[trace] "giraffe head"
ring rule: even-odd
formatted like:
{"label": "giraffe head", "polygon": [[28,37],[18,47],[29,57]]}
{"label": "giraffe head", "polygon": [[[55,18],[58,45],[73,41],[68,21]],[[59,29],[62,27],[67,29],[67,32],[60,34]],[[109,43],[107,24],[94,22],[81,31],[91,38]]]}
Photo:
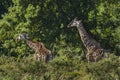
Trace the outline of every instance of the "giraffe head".
{"label": "giraffe head", "polygon": [[80,25],[82,21],[83,20],[78,20],[77,17],[73,19],[67,26],[68,28],[72,27],[76,27],[80,26]]}
{"label": "giraffe head", "polygon": [[24,40],[28,39],[27,35],[24,33],[20,34],[17,38],[17,42],[19,40]]}

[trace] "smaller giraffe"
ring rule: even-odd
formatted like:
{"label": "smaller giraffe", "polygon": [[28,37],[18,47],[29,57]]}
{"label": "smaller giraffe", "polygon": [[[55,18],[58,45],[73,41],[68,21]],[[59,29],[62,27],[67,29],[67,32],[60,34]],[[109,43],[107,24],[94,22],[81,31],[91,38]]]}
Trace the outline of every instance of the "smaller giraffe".
{"label": "smaller giraffe", "polygon": [[38,60],[42,61],[46,63],[47,62],[51,59],[52,59],[52,54],[50,50],[46,48],[42,42],[35,42],[29,39],[28,38],[25,33],[21,33],[23,34],[20,34],[20,36],[18,36],[17,40],[21,40],[22,39],[26,42],[29,47],[35,51],[34,57],[37,61]]}
{"label": "smaller giraffe", "polygon": [[87,57],[88,62],[96,62],[103,58],[104,54],[104,51],[99,42],[98,42],[89,35],[84,28],[84,27],[81,20],[79,20],[76,18],[74,19],[69,23],[67,27],[69,28],[70,27],[77,27],[78,30],[82,41],[87,50],[86,59]]}

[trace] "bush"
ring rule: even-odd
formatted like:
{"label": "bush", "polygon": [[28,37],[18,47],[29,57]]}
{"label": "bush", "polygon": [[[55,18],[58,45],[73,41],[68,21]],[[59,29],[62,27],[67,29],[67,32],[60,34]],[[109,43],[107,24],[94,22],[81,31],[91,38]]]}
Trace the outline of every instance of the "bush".
{"label": "bush", "polygon": [[39,61],[34,61],[31,56],[26,57],[22,58],[18,61],[16,58],[12,57],[1,56],[0,59],[0,79],[3,80],[118,80],[120,79],[119,74],[120,76],[120,61],[117,56],[111,56],[102,60],[101,61],[88,64],[87,61],[82,60],[80,56],[76,55],[70,57],[66,54],[64,50],[63,50],[61,54],[64,54],[61,56],[62,55],[57,56],[47,64],[43,63]]}

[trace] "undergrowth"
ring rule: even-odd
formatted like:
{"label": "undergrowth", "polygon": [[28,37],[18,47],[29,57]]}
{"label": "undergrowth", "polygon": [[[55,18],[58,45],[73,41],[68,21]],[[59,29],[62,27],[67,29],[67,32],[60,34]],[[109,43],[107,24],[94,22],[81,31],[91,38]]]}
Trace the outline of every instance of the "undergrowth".
{"label": "undergrowth", "polygon": [[39,61],[34,61],[31,56],[25,57],[18,60],[14,57],[1,56],[0,59],[0,80],[120,80],[120,60],[115,56],[111,56],[108,58],[106,58],[98,62],[90,63],[88,65],[87,61],[83,61],[80,56],[68,57],[68,55],[65,55],[65,54],[61,56],[57,56],[52,60],[50,62],[46,64]]}

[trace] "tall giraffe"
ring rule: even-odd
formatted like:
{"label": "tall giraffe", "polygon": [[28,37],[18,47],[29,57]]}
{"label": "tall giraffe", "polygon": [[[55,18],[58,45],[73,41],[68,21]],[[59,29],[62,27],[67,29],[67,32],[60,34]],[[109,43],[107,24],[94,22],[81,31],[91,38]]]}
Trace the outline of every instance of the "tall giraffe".
{"label": "tall giraffe", "polygon": [[78,30],[82,41],[87,50],[86,59],[87,57],[88,62],[94,62],[98,61],[103,58],[104,52],[103,54],[103,49],[100,44],[101,43],[99,43],[88,34],[84,28],[84,27],[81,20],[79,20],[76,18],[74,19],[69,23],[67,27],[69,28],[70,27],[77,27]]}
{"label": "tall giraffe", "polygon": [[21,33],[23,34],[20,34],[20,37],[19,35],[17,39],[19,40],[23,39],[27,44],[29,47],[35,51],[34,58],[38,60],[40,60],[44,62],[48,62],[48,59],[49,61],[52,57],[52,54],[50,50],[46,48],[42,42],[35,42],[31,40],[29,40],[25,33]]}

